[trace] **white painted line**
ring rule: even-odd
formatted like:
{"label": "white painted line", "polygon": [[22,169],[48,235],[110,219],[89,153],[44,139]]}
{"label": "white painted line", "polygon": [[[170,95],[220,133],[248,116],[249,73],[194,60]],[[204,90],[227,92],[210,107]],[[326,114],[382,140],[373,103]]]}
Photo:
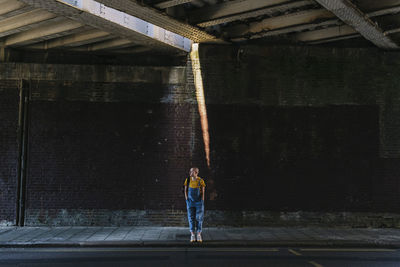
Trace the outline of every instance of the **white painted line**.
{"label": "white painted line", "polygon": [[288,251],[297,256],[301,256],[302,254],[292,249],[288,249]]}
{"label": "white painted line", "polygon": [[310,264],[316,267],[323,267],[323,265],[319,264],[314,261],[309,261]]}

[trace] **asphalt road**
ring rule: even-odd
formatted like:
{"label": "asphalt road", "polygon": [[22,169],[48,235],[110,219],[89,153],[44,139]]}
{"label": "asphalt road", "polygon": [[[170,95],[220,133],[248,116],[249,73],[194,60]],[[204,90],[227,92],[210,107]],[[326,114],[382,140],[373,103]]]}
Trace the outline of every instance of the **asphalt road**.
{"label": "asphalt road", "polygon": [[0,249],[0,266],[50,266],[54,267],[65,266],[141,266],[204,266],[208,267],[215,266],[298,266],[319,267],[336,266],[340,267],[351,266],[361,267],[377,266],[381,267],[392,266],[400,267],[400,250],[389,249],[321,248],[204,248],[200,247],[186,248],[171,248],[166,248],[6,248]]}

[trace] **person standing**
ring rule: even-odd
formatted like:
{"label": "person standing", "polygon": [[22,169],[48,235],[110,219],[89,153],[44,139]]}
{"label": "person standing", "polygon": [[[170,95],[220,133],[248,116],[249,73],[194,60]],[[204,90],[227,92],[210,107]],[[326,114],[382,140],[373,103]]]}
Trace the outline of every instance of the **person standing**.
{"label": "person standing", "polygon": [[189,225],[190,230],[191,234],[190,242],[196,242],[194,241],[202,242],[202,238],[201,234],[202,230],[202,226],[204,215],[204,209],[205,187],[205,183],[202,178],[198,177],[199,169],[195,167],[190,169],[190,177],[185,180],[184,185],[184,189],[187,209]]}

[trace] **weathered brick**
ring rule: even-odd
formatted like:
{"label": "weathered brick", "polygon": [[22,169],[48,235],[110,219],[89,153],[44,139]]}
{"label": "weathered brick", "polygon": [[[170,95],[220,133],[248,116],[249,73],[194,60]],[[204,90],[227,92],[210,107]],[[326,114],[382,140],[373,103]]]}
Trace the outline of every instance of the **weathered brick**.
{"label": "weathered brick", "polygon": [[18,148],[17,138],[18,124],[19,92],[17,82],[14,80],[1,80],[0,85],[0,164],[0,225],[10,225],[15,224],[16,216],[17,172]]}
{"label": "weathered brick", "polygon": [[[69,225],[186,225],[184,202],[181,193],[181,185],[191,165],[200,166],[200,176],[207,178],[207,224],[262,225],[289,224],[299,222],[350,224],[356,225],[365,219],[368,225],[375,225],[371,214],[378,214],[376,221],[389,226],[381,212],[400,213],[400,166],[397,161],[400,157],[400,113],[398,91],[400,64],[400,55],[372,49],[280,48],[245,47],[239,55],[236,47],[204,46],[201,51],[201,67],[205,90],[209,125],[211,156],[211,169],[206,166],[202,133],[195,96],[190,62],[180,68],[134,67],[129,68],[89,66],[16,65],[1,74],[3,78],[33,77],[30,116],[29,159],[27,203],[27,224]],[[41,73],[44,68],[50,69],[50,73]],[[18,74],[19,69],[29,73]]]}

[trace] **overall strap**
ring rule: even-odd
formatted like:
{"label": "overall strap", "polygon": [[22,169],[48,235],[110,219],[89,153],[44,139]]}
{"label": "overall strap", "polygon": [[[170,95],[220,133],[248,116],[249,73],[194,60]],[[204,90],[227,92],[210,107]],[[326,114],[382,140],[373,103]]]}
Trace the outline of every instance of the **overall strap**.
{"label": "overall strap", "polygon": [[202,195],[202,190],[201,181],[201,177],[198,181],[198,186],[200,194],[201,197]]}

